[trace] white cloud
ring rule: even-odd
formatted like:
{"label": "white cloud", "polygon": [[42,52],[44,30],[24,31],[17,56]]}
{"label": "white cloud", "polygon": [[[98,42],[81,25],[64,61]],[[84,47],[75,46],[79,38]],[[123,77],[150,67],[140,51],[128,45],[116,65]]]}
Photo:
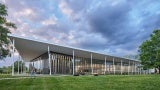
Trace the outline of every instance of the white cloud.
{"label": "white cloud", "polygon": [[57,22],[56,18],[50,17],[50,18],[43,21],[42,20],[42,25],[53,25],[57,23]]}
{"label": "white cloud", "polygon": [[63,13],[67,15],[67,16],[71,16],[73,12],[72,10],[64,0],[62,0],[59,5],[59,7],[62,12]]}
{"label": "white cloud", "polygon": [[14,17],[23,17],[31,19],[37,17],[36,13],[31,9],[29,8],[25,8],[20,11],[17,11],[13,13]]}

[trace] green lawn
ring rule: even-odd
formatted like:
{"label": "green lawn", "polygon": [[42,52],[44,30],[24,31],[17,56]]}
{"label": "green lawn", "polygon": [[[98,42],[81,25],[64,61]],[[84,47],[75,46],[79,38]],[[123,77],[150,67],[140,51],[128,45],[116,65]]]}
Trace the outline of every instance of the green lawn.
{"label": "green lawn", "polygon": [[[72,76],[54,77],[44,77],[28,78],[18,79],[4,80],[0,80],[0,90],[160,90],[160,76],[158,75],[140,75],[124,76],[118,75],[107,75],[105,76]],[[0,79],[2,79],[1,77]]]}

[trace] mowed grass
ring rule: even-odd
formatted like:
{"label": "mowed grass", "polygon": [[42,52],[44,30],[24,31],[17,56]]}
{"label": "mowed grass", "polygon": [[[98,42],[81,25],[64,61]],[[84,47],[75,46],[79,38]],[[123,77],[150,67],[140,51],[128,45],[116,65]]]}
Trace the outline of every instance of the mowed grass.
{"label": "mowed grass", "polygon": [[103,76],[73,76],[51,77],[42,77],[28,78],[16,79],[4,80],[0,80],[0,90],[160,90],[160,76],[158,75],[132,75],[128,76],[120,75],[105,75]]}

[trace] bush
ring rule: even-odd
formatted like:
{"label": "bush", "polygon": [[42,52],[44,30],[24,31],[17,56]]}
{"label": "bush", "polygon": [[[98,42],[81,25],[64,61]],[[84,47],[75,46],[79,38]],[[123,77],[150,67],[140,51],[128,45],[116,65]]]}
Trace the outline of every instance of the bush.
{"label": "bush", "polygon": [[98,73],[95,73],[92,75],[97,76],[98,76]]}
{"label": "bush", "polygon": [[81,72],[80,75],[85,75],[85,72]]}
{"label": "bush", "polygon": [[72,76],[80,76],[78,75],[80,74],[76,73]]}

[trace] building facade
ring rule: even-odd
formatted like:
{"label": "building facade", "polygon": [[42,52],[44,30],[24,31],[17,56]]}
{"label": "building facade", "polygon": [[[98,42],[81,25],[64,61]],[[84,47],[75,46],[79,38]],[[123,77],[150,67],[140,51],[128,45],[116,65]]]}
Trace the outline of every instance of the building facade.
{"label": "building facade", "polygon": [[138,60],[134,60],[125,58],[108,55],[103,54],[91,51],[84,50],[75,48],[68,47],[57,45],[51,43],[38,41],[17,36],[13,35],[10,35],[10,38],[13,43],[13,45],[15,48],[19,53],[25,62],[30,62],[29,66],[30,70],[30,72],[34,71],[37,74],[47,74],[52,75],[61,74],[70,75],[79,74],[83,75],[98,74],[139,74],[141,73],[140,63]]}

